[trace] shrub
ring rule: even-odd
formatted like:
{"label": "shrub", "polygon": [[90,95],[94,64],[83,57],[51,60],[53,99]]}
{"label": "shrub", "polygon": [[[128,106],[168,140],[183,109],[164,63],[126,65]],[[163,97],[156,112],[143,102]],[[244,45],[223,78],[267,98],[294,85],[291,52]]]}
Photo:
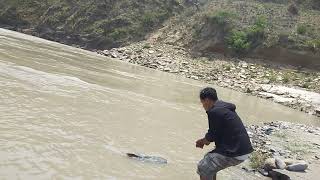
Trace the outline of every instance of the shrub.
{"label": "shrub", "polygon": [[265,17],[261,16],[259,16],[255,21],[253,25],[248,27],[246,30],[242,31],[232,31],[230,36],[227,38],[227,42],[230,48],[232,48],[237,53],[243,53],[256,44],[259,43],[259,39],[263,38],[264,36],[265,29],[267,25],[267,21]]}
{"label": "shrub", "polygon": [[253,25],[248,27],[247,31],[248,35],[249,38],[253,40],[251,41],[255,41],[260,38],[264,36],[265,29],[267,25],[267,21],[265,17],[263,16],[259,16],[255,21]]}
{"label": "shrub", "polygon": [[290,80],[292,78],[290,73],[285,73],[283,77],[283,80],[282,80],[284,83],[288,83]]}
{"label": "shrub", "polygon": [[268,155],[257,151],[254,151],[250,156],[250,164],[251,168],[256,169],[262,168],[265,162],[265,161],[268,157]]}
{"label": "shrub", "polygon": [[304,24],[299,24],[297,27],[297,33],[302,35],[306,34],[307,30],[307,26]]}
{"label": "shrub", "polygon": [[233,31],[229,37],[228,36],[227,42],[230,48],[231,48],[237,52],[238,53],[243,53],[249,49],[250,47],[250,41],[249,43],[248,38],[246,32],[240,31]]}

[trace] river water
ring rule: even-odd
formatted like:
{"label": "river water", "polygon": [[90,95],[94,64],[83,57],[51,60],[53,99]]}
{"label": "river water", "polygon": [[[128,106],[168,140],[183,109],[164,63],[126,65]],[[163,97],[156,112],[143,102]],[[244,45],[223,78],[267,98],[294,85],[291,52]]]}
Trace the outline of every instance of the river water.
{"label": "river water", "polygon": [[[210,147],[203,150],[195,148],[195,140],[203,136],[207,127],[207,119],[198,99],[198,91],[207,85],[202,83],[119,61],[115,61],[88,51],[82,50],[11,31],[0,29],[0,179],[117,179],[121,180],[156,179],[170,180],[177,179],[198,179],[195,171],[197,162]],[[320,127],[320,119],[301,113],[271,102],[226,89],[216,87],[221,99],[235,103],[238,107],[238,112],[246,124],[254,124],[269,121],[281,120],[315,125]],[[144,163],[127,158],[124,153],[133,152],[164,157],[169,161],[167,165]],[[231,171],[227,171],[221,174],[227,179]]]}

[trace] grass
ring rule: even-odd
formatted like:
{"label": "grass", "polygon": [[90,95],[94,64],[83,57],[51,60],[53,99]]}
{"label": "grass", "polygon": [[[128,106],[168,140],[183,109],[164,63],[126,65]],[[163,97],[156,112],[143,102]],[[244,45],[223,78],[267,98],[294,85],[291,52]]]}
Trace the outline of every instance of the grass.
{"label": "grass", "polygon": [[296,142],[292,142],[283,146],[285,147],[285,148],[295,154],[301,154],[308,153],[312,147],[311,145],[307,144],[300,143]]}
{"label": "grass", "polygon": [[287,133],[283,132],[275,132],[273,135],[276,137],[283,139],[287,138],[288,134],[287,136]]}
{"label": "grass", "polygon": [[305,44],[309,47],[315,49],[320,48],[320,38],[316,39],[315,39],[307,41],[306,42]]}
{"label": "grass", "polygon": [[288,72],[284,72],[282,82],[284,83],[288,83],[295,79],[295,77],[296,75],[292,73]]}
{"label": "grass", "polygon": [[254,151],[250,156],[250,167],[254,169],[257,169],[262,168],[265,162],[265,161],[269,156],[266,154],[262,153],[258,151]]}

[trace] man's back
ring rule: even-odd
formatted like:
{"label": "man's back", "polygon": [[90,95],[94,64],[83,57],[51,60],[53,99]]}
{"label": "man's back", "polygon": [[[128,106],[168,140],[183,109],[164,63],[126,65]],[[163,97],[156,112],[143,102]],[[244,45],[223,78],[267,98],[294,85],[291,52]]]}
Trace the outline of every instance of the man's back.
{"label": "man's back", "polygon": [[214,107],[207,111],[209,123],[209,130],[206,136],[211,136],[215,142],[217,148],[213,152],[221,154],[229,157],[233,157],[240,156],[251,153],[253,150],[249,137],[245,128],[240,118],[236,112],[235,113],[236,105],[222,101],[215,101]]}

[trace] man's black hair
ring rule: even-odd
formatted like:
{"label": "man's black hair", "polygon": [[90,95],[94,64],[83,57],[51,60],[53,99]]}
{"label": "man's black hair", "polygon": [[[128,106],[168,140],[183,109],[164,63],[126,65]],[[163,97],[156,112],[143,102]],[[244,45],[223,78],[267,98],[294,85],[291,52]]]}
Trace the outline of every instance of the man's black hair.
{"label": "man's black hair", "polygon": [[205,99],[207,98],[214,101],[218,100],[218,98],[217,93],[215,89],[210,87],[207,87],[203,89],[200,91],[200,99],[204,100]]}

